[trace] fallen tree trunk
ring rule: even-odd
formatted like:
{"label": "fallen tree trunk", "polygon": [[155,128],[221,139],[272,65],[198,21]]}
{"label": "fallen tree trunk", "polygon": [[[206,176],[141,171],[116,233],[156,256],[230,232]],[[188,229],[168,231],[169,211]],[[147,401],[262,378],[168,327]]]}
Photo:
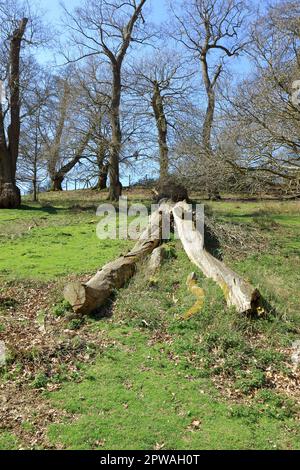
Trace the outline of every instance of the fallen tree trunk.
{"label": "fallen tree trunk", "polygon": [[172,211],[178,235],[189,258],[193,263],[199,267],[205,276],[212,279],[219,284],[222,289],[228,305],[236,307],[238,313],[261,313],[261,296],[258,290],[219,260],[214,257],[204,249],[204,240],[202,234],[193,227],[191,223],[192,218],[191,213],[189,218],[184,219],[184,214],[190,212],[189,204],[184,201],[176,204]]}
{"label": "fallen tree trunk", "polygon": [[142,234],[134,247],[128,254],[117,259],[107,264],[93,277],[85,284],[78,282],[69,283],[64,290],[64,297],[71,305],[74,311],[79,314],[88,314],[101,307],[110,296],[114,290],[123,287],[126,283],[134,274],[136,270],[136,263],[149,254],[160,244],[162,236],[161,230],[162,226],[162,217],[170,211],[172,207],[167,201],[160,205],[158,210],[151,215],[148,226]]}

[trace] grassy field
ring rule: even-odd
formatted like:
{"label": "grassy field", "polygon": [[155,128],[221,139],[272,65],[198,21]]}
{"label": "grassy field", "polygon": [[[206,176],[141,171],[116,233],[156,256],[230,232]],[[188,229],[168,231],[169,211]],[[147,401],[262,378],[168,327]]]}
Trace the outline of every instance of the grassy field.
{"label": "grassy field", "polygon": [[[148,279],[146,260],[129,284],[118,292],[98,314],[84,319],[74,318],[61,295],[66,280],[77,278],[85,280],[101,266],[129,249],[133,242],[124,240],[100,241],[96,236],[97,217],[94,212],[101,199],[97,193],[87,191],[42,195],[39,204],[27,202],[19,211],[0,210],[0,339],[6,344],[7,360],[1,371],[0,449],[38,448],[85,449],[300,449],[299,405],[300,401],[299,383],[300,375],[291,362],[294,341],[300,340],[300,233],[299,202],[253,201],[231,200],[207,204],[221,228],[233,228],[231,243],[220,244],[219,250],[225,261],[259,288],[269,306],[268,313],[257,319],[240,316],[232,309],[226,307],[221,290],[192,266],[177,240],[169,242],[170,255],[155,278]],[[196,300],[186,287],[186,278],[193,270],[198,274],[198,282],[205,292],[204,308],[187,321],[182,318]],[[150,193],[129,192],[131,202],[143,201],[150,205]]]}

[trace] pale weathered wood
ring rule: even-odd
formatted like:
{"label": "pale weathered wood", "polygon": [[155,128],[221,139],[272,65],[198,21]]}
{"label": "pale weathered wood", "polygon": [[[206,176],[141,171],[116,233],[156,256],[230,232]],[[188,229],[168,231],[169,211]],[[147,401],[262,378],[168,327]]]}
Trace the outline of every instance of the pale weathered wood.
{"label": "pale weathered wood", "polygon": [[136,263],[149,254],[161,243],[161,235],[162,217],[171,211],[173,204],[166,202],[162,202],[158,210],[151,215],[148,226],[142,234],[134,247],[128,254],[117,259],[107,264],[93,277],[85,284],[78,282],[69,283],[64,290],[64,297],[71,305],[74,311],[79,314],[88,314],[101,307],[110,296],[114,290],[123,287],[126,283],[134,274],[136,270]]}
{"label": "pale weathered wood", "polygon": [[199,267],[205,276],[212,279],[219,284],[223,291],[228,305],[236,308],[239,313],[251,312],[258,313],[262,311],[261,306],[261,296],[258,290],[219,260],[214,257],[204,249],[204,240],[202,234],[193,227],[191,221],[191,213],[189,218],[184,219],[182,214],[190,212],[189,205],[184,201],[176,204],[172,211],[178,235],[189,258],[193,263]]}
{"label": "pale weathered wood", "polygon": [[147,272],[148,275],[153,276],[159,269],[163,261],[166,257],[166,249],[161,245],[153,250],[149,260]]}
{"label": "pale weathered wood", "polygon": [[[160,245],[162,235],[161,231],[163,218],[168,216],[172,212],[179,237],[188,256],[192,262],[200,268],[204,275],[212,279],[219,284],[223,291],[228,305],[233,306],[241,313],[248,312],[261,313],[261,296],[258,290],[219,260],[213,257],[204,247],[204,242],[202,234],[192,227],[191,221],[183,218],[183,212],[191,212],[187,202],[180,202],[175,205],[167,200],[160,204],[159,208],[150,218],[149,225],[143,233],[132,250],[126,255],[106,265],[93,277],[85,284],[78,282],[73,282],[67,285],[64,290],[64,297],[72,306],[75,312],[79,314],[88,314],[102,306],[115,289],[123,287],[136,271],[136,264]],[[155,271],[161,262],[162,250],[157,250],[150,262],[149,272]]]}

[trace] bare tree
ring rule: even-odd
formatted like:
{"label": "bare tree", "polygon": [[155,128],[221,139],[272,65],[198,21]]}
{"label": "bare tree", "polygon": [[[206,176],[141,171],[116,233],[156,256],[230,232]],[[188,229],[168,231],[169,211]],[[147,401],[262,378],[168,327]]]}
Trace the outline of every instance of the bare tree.
{"label": "bare tree", "polygon": [[121,193],[121,187],[119,169],[122,142],[121,119],[120,113],[122,86],[122,66],[130,45],[134,42],[142,42],[145,37],[141,32],[144,21],[142,13],[146,0],[129,0],[125,2],[118,0],[104,0],[100,2],[93,0],[88,2],[82,7],[76,9],[74,15],[68,14],[72,33],[72,40],[79,48],[81,58],[91,55],[103,54],[109,62],[111,73],[111,97],[110,106],[111,134],[109,175],[110,177],[110,200],[117,200]]}
{"label": "bare tree", "polygon": [[51,77],[40,68],[36,62],[32,62],[27,79],[29,82],[23,94],[23,102],[21,120],[20,145],[17,172],[17,182],[25,189],[32,189],[33,197],[33,201],[37,200],[39,182],[46,180],[47,170],[45,155],[45,149],[42,132],[42,122],[49,98],[51,90]]}
{"label": "bare tree", "polygon": [[256,179],[263,180],[266,185],[273,186],[280,184],[287,187],[288,191],[300,194],[300,102],[293,99],[294,90],[293,86],[300,78],[300,8],[298,3],[293,1],[287,1],[269,7],[266,13],[258,18],[254,25],[252,33],[253,44],[251,50],[254,73],[236,89],[229,91],[227,98],[229,105],[225,114],[228,124],[231,129],[232,140],[241,148],[237,168],[252,175]]}
{"label": "bare tree", "polygon": [[[0,207],[9,208],[14,208],[19,206],[21,201],[20,192],[16,184],[16,168],[19,148],[20,126],[20,57],[21,45],[25,32],[26,27],[29,19],[24,17],[20,19],[18,25],[14,25],[15,28],[9,38],[9,75],[8,84],[10,93],[9,100],[10,123],[6,135],[5,128],[5,113],[3,110],[2,103],[0,103]],[[1,5],[1,11],[3,6]]]}
{"label": "bare tree", "polygon": [[[192,0],[188,3],[181,4],[181,9],[180,11],[172,4],[171,8],[177,21],[177,29],[173,35],[179,41],[183,44],[196,60],[200,62],[201,68],[202,79],[205,89],[207,100],[207,104],[204,121],[202,127],[202,147],[205,156],[213,157],[212,139],[212,130],[214,119],[216,104],[216,88],[222,73],[226,66],[226,58],[231,58],[237,56],[243,49],[245,45],[245,32],[244,27],[246,15],[246,9],[244,1],[238,0]],[[216,194],[218,188],[212,188],[212,193]]]}
{"label": "bare tree", "polygon": [[48,165],[48,171],[51,182],[51,189],[54,191],[61,191],[63,182],[66,176],[80,161],[83,157],[94,128],[96,123],[91,120],[82,103],[81,91],[72,78],[65,76],[73,71],[69,68],[62,77],[54,77],[54,82],[52,92],[52,99],[48,101],[48,106],[45,115],[43,116],[42,133],[45,155]]}
{"label": "bare tree", "polygon": [[[18,162],[17,179],[24,188],[27,189],[32,190],[32,197],[33,201],[38,201],[38,193],[39,179],[42,173],[46,173],[45,162],[43,158],[43,147],[39,129],[40,125],[40,109],[33,116],[22,125],[23,129],[21,134],[19,158]],[[45,178],[44,174],[42,178]]]}
{"label": "bare tree", "polygon": [[162,182],[168,178],[170,166],[169,158],[170,148],[170,130],[178,130],[178,123],[179,117],[182,113],[187,111],[187,93],[191,93],[192,89],[190,81],[191,73],[183,68],[182,59],[175,51],[165,49],[158,53],[156,52],[141,61],[138,65],[134,64],[131,69],[134,74],[135,79],[132,85],[133,93],[137,95],[140,103],[136,105],[140,108],[140,114],[144,113],[149,116],[154,117],[157,131],[157,139],[159,151],[159,165],[160,181]]}
{"label": "bare tree", "polygon": [[6,0],[5,2],[0,1],[0,20],[1,24],[0,41],[0,75],[1,87],[0,120],[0,207],[9,208],[18,207],[21,201],[19,189],[16,184],[16,173],[19,150],[21,119],[22,96],[26,85],[23,79],[27,61],[30,60],[29,49],[25,46],[35,46],[49,39],[39,16],[30,9],[29,4],[21,1]]}
{"label": "bare tree", "polygon": [[111,136],[110,103],[111,98],[109,82],[110,78],[109,73],[107,73],[107,66],[96,61],[94,57],[89,57],[76,71],[76,81],[82,101],[82,108],[86,110],[90,120],[95,123],[95,125],[88,144],[83,169],[88,177],[88,179],[94,183],[95,179],[94,189],[102,190],[107,188],[107,184],[109,168],[109,163]]}
{"label": "bare tree", "polygon": [[[58,97],[57,107],[50,102],[50,108],[48,114],[48,124],[45,125],[44,139],[48,164],[48,170],[51,181],[51,189],[55,191],[62,190],[62,178],[58,177],[59,166],[62,159],[62,141],[67,119],[71,97],[70,85],[66,79],[58,78],[57,81],[57,99]],[[54,125],[53,135],[49,134],[49,125],[52,121]]]}

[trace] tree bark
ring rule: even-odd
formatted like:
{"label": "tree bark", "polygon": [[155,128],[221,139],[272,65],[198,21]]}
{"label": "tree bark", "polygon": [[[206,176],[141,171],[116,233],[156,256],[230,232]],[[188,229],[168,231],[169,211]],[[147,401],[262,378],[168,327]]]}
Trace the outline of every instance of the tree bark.
{"label": "tree bark", "polygon": [[51,177],[51,191],[63,191],[62,185],[64,178],[64,176],[60,176],[57,174],[49,176]]}
{"label": "tree bark", "polygon": [[166,181],[168,176],[169,162],[169,152],[167,140],[167,135],[168,127],[167,120],[165,115],[163,101],[160,90],[159,85],[156,80],[153,85],[154,86],[152,100],[152,107],[154,112],[158,134],[159,153],[160,171],[160,182]]}
{"label": "tree bark", "polygon": [[21,202],[21,198],[20,191],[16,184],[16,168],[19,149],[20,129],[20,56],[21,44],[26,28],[28,22],[28,18],[23,18],[20,22],[18,28],[14,31],[10,40],[10,51],[9,64],[10,68],[9,77],[10,101],[10,124],[9,124],[6,138],[4,119],[2,106],[0,102],[0,208],[16,208],[20,206]]}
{"label": "tree bark", "polygon": [[[207,106],[202,131],[203,149],[206,157],[213,159],[213,154],[211,142],[211,137],[214,118],[215,110],[215,86],[219,76],[221,72],[221,66],[219,66],[212,80],[210,79],[207,61],[207,49],[204,48],[200,58],[202,71],[202,76],[205,87],[207,98]],[[221,199],[219,191],[215,184],[210,184],[208,191],[209,199],[213,200],[217,200]]]}
{"label": "tree bark", "polygon": [[214,86],[216,82],[215,79],[213,84],[210,79],[209,74],[207,60],[207,52],[205,48],[201,55],[200,60],[201,62],[202,76],[205,87],[207,98],[207,106],[205,116],[205,118],[202,129],[202,133],[203,145],[205,152],[207,152],[210,157],[211,155],[211,134],[214,116],[215,108],[215,97]]}
{"label": "tree bark", "polygon": [[107,143],[103,141],[99,143],[98,148],[97,156],[98,176],[98,180],[95,189],[99,190],[103,190],[107,188],[107,183],[109,167],[108,163],[105,163],[106,156],[108,144]]}
{"label": "tree bark", "polygon": [[2,141],[0,145],[0,208],[4,208],[8,209],[13,208],[18,208],[21,203],[21,198],[20,191],[16,184],[15,178],[14,165],[12,165],[12,161],[10,152],[2,142]]}
{"label": "tree bark", "polygon": [[147,270],[147,274],[152,277],[158,271],[162,264],[164,259],[166,258],[166,251],[163,245],[160,246],[154,249],[150,257]]}
{"label": "tree bark", "polygon": [[108,164],[102,164],[99,168],[98,180],[97,182],[96,189],[100,190],[104,190],[107,188],[108,170]]}
{"label": "tree bark", "polygon": [[88,314],[100,308],[110,296],[114,290],[123,287],[128,280],[133,276],[136,270],[136,264],[147,255],[149,254],[160,244],[162,236],[162,218],[167,212],[169,213],[174,204],[171,205],[167,202],[161,204],[158,210],[151,215],[148,227],[144,231],[134,247],[129,253],[106,265],[86,284],[82,284],[79,282],[73,282],[67,285],[64,290],[64,297],[71,305],[76,313],[81,314]]}
{"label": "tree bark", "polygon": [[110,183],[109,198],[113,201],[117,201],[121,195],[122,191],[122,186],[119,179],[119,168],[120,154],[122,142],[122,135],[120,121],[120,111],[121,89],[121,69],[118,63],[113,64],[113,82],[112,89],[111,112],[111,120],[112,136],[110,150],[110,160],[109,171]]}
{"label": "tree bark", "polygon": [[82,158],[82,155],[89,141],[92,130],[92,127],[83,138],[79,145],[74,157],[67,163],[60,168],[57,172],[50,174],[51,182],[51,191],[63,191],[62,184],[66,176],[77,164]]}
{"label": "tree bark", "polygon": [[199,267],[205,276],[212,279],[219,284],[223,291],[228,306],[234,306],[239,313],[245,313],[260,314],[262,311],[261,296],[259,291],[219,260],[215,258],[204,249],[204,240],[199,231],[191,230],[191,213],[188,220],[183,218],[183,214],[189,212],[189,205],[185,202],[178,202],[172,211],[179,237],[190,260]]}
{"label": "tree bark", "polygon": [[19,188],[16,186],[15,182],[12,181],[8,182],[4,180],[4,182],[0,180],[0,209],[4,208],[5,209],[10,209],[17,208],[20,206],[21,202],[21,196]]}

